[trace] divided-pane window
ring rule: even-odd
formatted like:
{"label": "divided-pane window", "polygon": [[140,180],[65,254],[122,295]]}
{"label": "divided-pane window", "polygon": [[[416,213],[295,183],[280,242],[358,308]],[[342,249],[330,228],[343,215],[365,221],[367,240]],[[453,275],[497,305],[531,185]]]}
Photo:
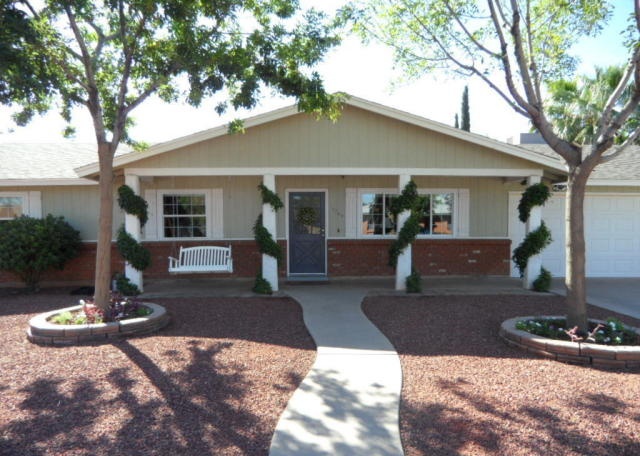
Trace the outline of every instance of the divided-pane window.
{"label": "divided-pane window", "polygon": [[17,196],[0,196],[0,220],[9,220],[19,216],[23,215],[24,207],[24,201],[23,197]]}
{"label": "divided-pane window", "polygon": [[425,235],[453,235],[453,229],[454,193],[431,193],[429,194],[421,194],[420,234]]}
{"label": "divided-pane window", "polygon": [[202,238],[207,237],[207,231],[206,198],[205,194],[162,194],[162,208],[163,230],[165,238]]}
{"label": "divided-pane window", "polygon": [[397,234],[396,225],[396,219],[390,209],[393,201],[398,195],[383,193],[363,193],[360,200],[361,206],[361,235],[393,235]]}

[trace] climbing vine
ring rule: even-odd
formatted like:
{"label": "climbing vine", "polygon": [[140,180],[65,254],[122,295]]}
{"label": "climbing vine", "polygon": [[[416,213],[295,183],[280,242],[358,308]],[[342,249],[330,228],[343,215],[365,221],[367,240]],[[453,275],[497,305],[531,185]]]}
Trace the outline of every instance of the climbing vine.
{"label": "climbing vine", "polygon": [[127,213],[131,215],[135,215],[140,221],[141,226],[144,226],[148,220],[148,204],[143,198],[138,195],[127,185],[123,185],[118,188],[118,203],[121,209],[122,209]]}
{"label": "climbing vine", "polygon": [[272,191],[263,184],[261,182],[258,186],[259,191],[260,189],[263,204],[269,204],[276,212],[280,209],[284,207],[284,204],[277,194]]}
{"label": "climbing vine", "polygon": [[[537,255],[552,242],[551,234],[543,221],[538,228],[528,233],[520,245],[514,249],[512,258],[519,270],[521,278],[523,277],[529,260],[533,256]],[[519,218],[525,224],[530,216],[531,209],[535,206],[543,206],[551,194],[548,187],[542,183],[538,183],[530,186],[524,191],[518,206]],[[544,270],[541,274],[548,274],[548,271]]]}
{"label": "climbing vine", "polygon": [[123,258],[137,270],[141,271],[149,267],[151,263],[151,256],[149,251],[137,241],[125,230],[124,226],[121,226],[117,235],[117,246],[119,251]]}
{"label": "climbing vine", "polygon": [[[414,181],[410,180],[405,186],[399,197],[395,198],[392,202],[390,209],[396,219],[400,213],[407,210],[411,212],[409,216],[398,233],[398,237],[393,241],[389,248],[389,265],[395,268],[397,265],[398,258],[405,249],[414,242],[420,231],[420,205],[421,199],[418,194],[417,187]],[[419,292],[421,289],[419,272],[414,268],[412,268],[412,273],[407,279],[407,292]]]}
{"label": "climbing vine", "polygon": [[[124,225],[118,230],[116,243],[119,251],[123,258],[134,268],[141,271],[149,267],[151,263],[151,255],[149,251],[126,231]],[[146,201],[138,195],[128,185],[123,185],[118,188],[118,205],[128,214],[135,215],[139,220],[142,227],[148,220],[148,206]],[[139,291],[135,285],[130,282],[126,276],[122,275],[117,282],[118,290],[125,294],[134,294]]]}
{"label": "climbing vine", "polygon": [[[258,216],[253,228],[254,237],[258,246],[260,253],[268,255],[276,259],[279,266],[283,258],[282,247],[274,240],[272,235],[267,228],[264,227],[262,214]],[[262,182],[257,186],[261,194],[263,204],[269,204],[275,212],[284,207],[284,204],[277,194],[270,190]],[[271,294],[272,291],[271,286],[267,280],[263,278],[261,271],[257,276],[253,291],[257,293],[266,294]]]}
{"label": "climbing vine", "polygon": [[529,218],[531,209],[535,206],[543,206],[551,195],[549,188],[544,183],[537,183],[526,188],[521,198],[518,206],[519,218],[521,222],[525,223]]}
{"label": "climbing vine", "polygon": [[538,228],[528,233],[520,245],[514,249],[512,258],[520,272],[520,276],[524,277],[524,272],[527,266],[529,258],[538,254],[552,242],[551,234],[543,221]]}

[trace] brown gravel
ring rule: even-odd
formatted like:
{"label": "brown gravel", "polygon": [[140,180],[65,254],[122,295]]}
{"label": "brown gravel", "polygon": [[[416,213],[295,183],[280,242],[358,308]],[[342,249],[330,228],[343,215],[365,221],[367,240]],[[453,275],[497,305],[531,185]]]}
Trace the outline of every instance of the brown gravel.
{"label": "brown gravel", "polygon": [[35,346],[27,341],[25,331],[29,318],[38,313],[74,304],[75,298],[57,289],[29,296],[3,292],[0,296],[0,330],[3,342],[0,357],[0,455],[266,455],[278,419],[291,395],[309,370],[315,358],[315,346],[303,324],[299,306],[291,300],[282,298],[153,300],[167,308],[173,318],[171,324],[156,335],[101,345],[56,348]]}
{"label": "brown gravel", "polygon": [[[604,371],[537,358],[505,345],[498,337],[499,325],[503,320],[520,315],[543,314],[563,314],[564,298],[545,296],[449,296],[443,297],[369,297],[363,306],[365,312],[392,342],[400,354],[404,377],[401,410],[401,434],[406,455],[635,455],[640,455],[640,373]],[[606,317],[616,314],[597,308],[590,308],[590,317]],[[640,321],[618,316],[626,323],[639,327]]]}

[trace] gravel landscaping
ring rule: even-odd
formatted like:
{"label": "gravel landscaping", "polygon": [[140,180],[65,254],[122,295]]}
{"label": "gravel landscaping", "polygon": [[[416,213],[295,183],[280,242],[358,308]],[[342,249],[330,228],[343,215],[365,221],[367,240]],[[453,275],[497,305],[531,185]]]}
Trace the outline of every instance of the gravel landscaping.
{"label": "gravel landscaping", "polygon": [[[565,364],[537,357],[505,345],[497,335],[502,320],[520,315],[563,314],[564,298],[554,296],[503,296],[372,297],[366,299],[362,309],[391,341],[400,354],[404,377],[401,408],[401,434],[406,456],[429,455],[640,455],[640,371],[615,372]],[[596,318],[616,316],[629,325],[639,326],[640,321],[590,306],[590,316]]]}
{"label": "gravel landscaping", "polygon": [[0,455],[266,455],[275,426],[290,397],[310,368],[315,358],[315,346],[303,324],[301,310],[293,300],[282,298],[259,298],[237,299],[222,298],[156,299],[171,314],[171,324],[156,335],[119,341],[110,344],[67,347],[41,347],[28,342],[25,333],[28,320],[36,314],[73,304],[77,297],[69,296],[68,290],[48,290],[35,295],[13,294],[0,290],[0,331],[3,341],[0,362]]}

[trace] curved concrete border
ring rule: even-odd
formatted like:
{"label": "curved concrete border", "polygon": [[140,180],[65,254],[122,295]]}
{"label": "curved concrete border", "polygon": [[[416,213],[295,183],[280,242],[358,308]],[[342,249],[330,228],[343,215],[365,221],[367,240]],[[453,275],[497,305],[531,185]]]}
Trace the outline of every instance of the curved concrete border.
{"label": "curved concrete border", "polygon": [[146,316],[114,322],[94,324],[74,325],[62,325],[49,322],[48,318],[66,311],[75,311],[81,309],[81,305],[60,309],[40,314],[30,319],[26,337],[33,343],[44,345],[72,345],[86,342],[107,341],[111,339],[123,337],[145,335],[156,331],[167,325],[169,321],[169,317],[164,307],[154,303],[145,302],[141,304],[152,309],[152,313]]}
{"label": "curved concrete border", "polygon": [[[524,316],[512,318],[503,322],[499,331],[500,336],[507,344],[550,359],[573,364],[589,365],[605,368],[625,368],[640,369],[640,346],[611,346],[588,343],[555,340],[532,334],[522,330],[516,329],[516,323],[523,320],[538,319],[553,319],[566,317],[557,316]],[[630,328],[640,335],[640,330],[631,326]],[[599,323],[606,323],[600,320],[590,320]]]}

